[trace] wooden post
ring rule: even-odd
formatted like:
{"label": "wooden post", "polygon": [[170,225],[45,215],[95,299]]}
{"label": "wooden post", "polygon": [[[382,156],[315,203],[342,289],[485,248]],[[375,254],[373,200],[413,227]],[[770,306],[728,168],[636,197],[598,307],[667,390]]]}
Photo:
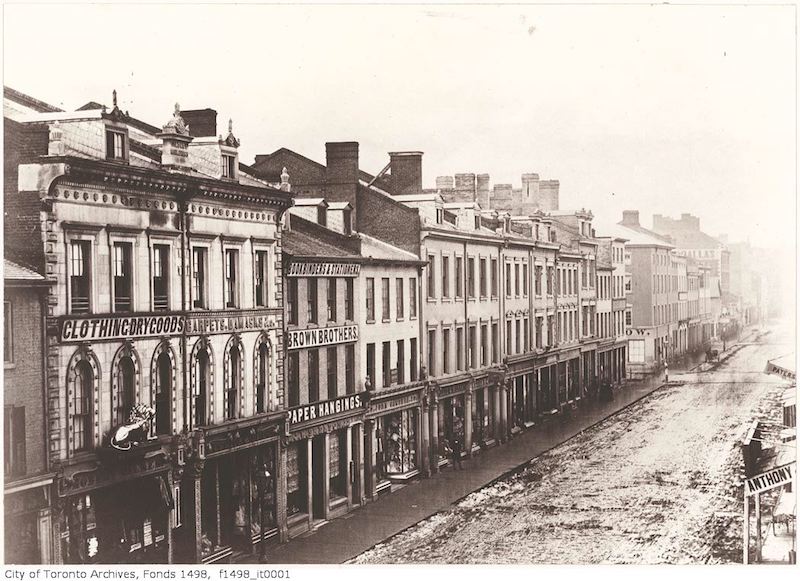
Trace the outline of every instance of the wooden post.
{"label": "wooden post", "polygon": [[743,564],[749,564],[749,498],[745,491],[744,500],[744,508],[743,531]]}
{"label": "wooden post", "polygon": [[762,559],[762,545],[761,522],[761,511],[760,494],[756,493],[755,498],[756,526],[756,562],[760,563]]}

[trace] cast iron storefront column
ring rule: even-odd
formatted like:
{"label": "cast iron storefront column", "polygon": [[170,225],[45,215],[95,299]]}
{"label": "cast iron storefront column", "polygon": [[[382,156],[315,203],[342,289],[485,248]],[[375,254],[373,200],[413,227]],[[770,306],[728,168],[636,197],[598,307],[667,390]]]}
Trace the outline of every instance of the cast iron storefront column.
{"label": "cast iron storefront column", "polygon": [[431,461],[431,473],[437,473],[439,470],[439,458],[438,453],[439,449],[438,428],[438,402],[435,396],[432,396],[430,407],[430,419],[431,441],[432,443],[429,456]]}
{"label": "cast iron storefront column", "polygon": [[287,454],[288,442],[285,437],[281,437],[275,445],[275,463],[277,474],[273,477],[277,479],[275,483],[275,518],[278,529],[278,539],[280,543],[287,542],[289,537],[288,533],[287,500],[288,492],[287,475]]}
{"label": "cast iron storefront column", "polygon": [[363,446],[365,459],[364,466],[365,478],[364,476],[365,488],[365,497],[374,501],[376,484],[375,477],[375,469],[374,465],[375,457],[375,453],[373,444],[374,440],[375,420],[368,418],[365,422],[364,434],[363,438],[364,442]]}
{"label": "cast iron storefront column", "polygon": [[431,445],[429,416],[430,408],[427,402],[427,396],[423,396],[423,401],[418,418],[418,424],[420,428],[419,432],[421,436],[419,444],[418,456],[421,460],[420,472],[425,478],[430,477],[431,473],[431,467],[430,456],[432,447]]}

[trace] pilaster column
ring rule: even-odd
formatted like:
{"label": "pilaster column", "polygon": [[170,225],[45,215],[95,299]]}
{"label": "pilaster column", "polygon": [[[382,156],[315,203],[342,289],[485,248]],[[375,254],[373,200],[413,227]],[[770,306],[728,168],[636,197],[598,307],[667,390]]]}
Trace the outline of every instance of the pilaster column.
{"label": "pilaster column", "polygon": [[353,426],[348,426],[346,429],[346,460],[345,464],[348,472],[346,476],[346,491],[348,511],[352,509],[353,504],[352,500],[353,482],[355,475],[354,459],[352,454],[353,436]]}
{"label": "pilaster column", "polygon": [[281,438],[275,445],[275,465],[276,469],[275,494],[275,514],[276,524],[278,528],[278,538],[279,542],[284,543],[288,541],[287,504],[287,449],[288,443],[285,438]]}
{"label": "pilaster column", "polygon": [[465,394],[464,415],[464,442],[465,448],[469,457],[472,457],[473,439],[472,413],[473,405],[473,387],[471,384],[470,387]]}
{"label": "pilaster column", "polygon": [[374,438],[375,426],[375,420],[371,419],[366,419],[364,426],[364,457],[365,455],[364,468],[365,496],[372,501],[375,497],[375,490],[376,486],[374,461],[375,462]]}
{"label": "pilaster column", "polygon": [[431,403],[429,416],[430,418],[431,441],[432,443],[429,456],[431,460],[431,473],[436,473],[439,471],[438,454],[439,447],[438,426],[438,401],[434,398]]}

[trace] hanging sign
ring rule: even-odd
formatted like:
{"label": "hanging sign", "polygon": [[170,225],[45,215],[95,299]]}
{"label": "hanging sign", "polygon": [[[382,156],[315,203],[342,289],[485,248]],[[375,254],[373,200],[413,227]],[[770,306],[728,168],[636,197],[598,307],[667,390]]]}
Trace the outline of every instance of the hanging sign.
{"label": "hanging sign", "polygon": [[747,479],[745,486],[745,491],[746,495],[751,496],[776,487],[782,486],[794,480],[794,473],[796,462],[793,462],[774,468],[768,471]]}

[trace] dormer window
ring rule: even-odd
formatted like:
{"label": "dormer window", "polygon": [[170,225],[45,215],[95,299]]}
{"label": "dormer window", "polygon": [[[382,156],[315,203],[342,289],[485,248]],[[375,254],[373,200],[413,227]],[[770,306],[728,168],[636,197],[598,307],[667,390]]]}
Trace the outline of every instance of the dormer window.
{"label": "dormer window", "polygon": [[327,227],[327,210],[324,204],[317,207],[317,222],[319,225]]}
{"label": "dormer window", "polygon": [[352,213],[350,209],[346,209],[342,211],[343,217],[343,228],[344,234],[348,235],[352,234]]}
{"label": "dormer window", "polygon": [[235,179],[237,178],[237,166],[236,155],[226,154],[222,154],[222,178]]}
{"label": "dormer window", "polygon": [[128,160],[128,150],[127,135],[124,131],[108,129],[106,131],[106,158],[112,160]]}
{"label": "dormer window", "polygon": [[480,230],[481,220],[480,216],[475,216],[474,220],[475,230]]}
{"label": "dormer window", "polygon": [[436,212],[436,223],[438,224],[442,224],[444,219],[444,210],[437,207]]}

